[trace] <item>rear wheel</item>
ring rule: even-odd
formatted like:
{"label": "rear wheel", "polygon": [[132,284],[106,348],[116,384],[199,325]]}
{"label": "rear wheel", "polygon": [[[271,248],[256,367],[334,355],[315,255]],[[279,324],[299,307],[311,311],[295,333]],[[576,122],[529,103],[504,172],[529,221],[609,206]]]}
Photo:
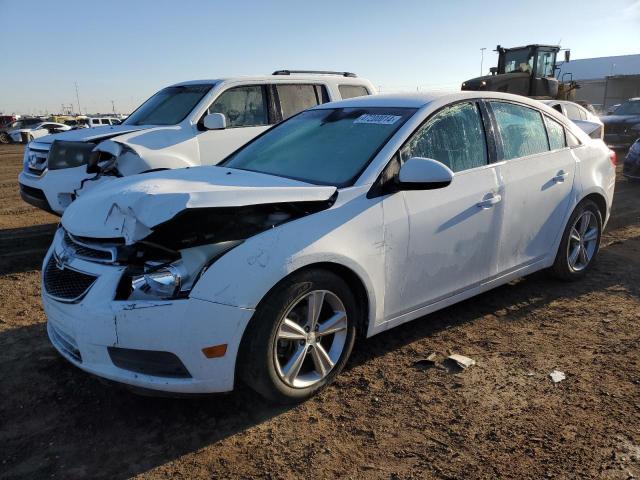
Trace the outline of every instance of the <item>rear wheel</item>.
{"label": "rear wheel", "polygon": [[592,266],[598,253],[602,229],[602,216],[597,205],[590,200],[585,200],[576,207],[567,225],[560,244],[552,270],[553,274],[558,278],[564,280],[576,280],[582,277]]}
{"label": "rear wheel", "polygon": [[260,305],[248,327],[242,347],[238,368],[240,376],[245,383],[268,399],[278,403],[291,403],[301,401],[311,396],[331,382],[346,364],[354,343],[356,319],[359,311],[353,294],[345,282],[338,276],[326,270],[309,270],[286,279],[277,286]]}

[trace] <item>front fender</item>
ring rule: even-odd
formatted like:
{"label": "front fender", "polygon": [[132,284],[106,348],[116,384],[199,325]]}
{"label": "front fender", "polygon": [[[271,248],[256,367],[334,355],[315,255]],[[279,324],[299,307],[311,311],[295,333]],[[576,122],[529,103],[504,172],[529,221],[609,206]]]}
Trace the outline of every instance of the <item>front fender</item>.
{"label": "front fender", "polygon": [[384,292],[384,258],[383,223],[381,203],[376,199],[367,199],[363,196],[341,205],[336,204],[331,208],[276,227],[250,238],[224,255],[205,271],[191,293],[194,298],[245,308],[255,308],[274,285],[286,277],[303,268],[322,263],[331,263],[350,269],[362,282],[367,293],[369,305],[369,331],[382,319]]}

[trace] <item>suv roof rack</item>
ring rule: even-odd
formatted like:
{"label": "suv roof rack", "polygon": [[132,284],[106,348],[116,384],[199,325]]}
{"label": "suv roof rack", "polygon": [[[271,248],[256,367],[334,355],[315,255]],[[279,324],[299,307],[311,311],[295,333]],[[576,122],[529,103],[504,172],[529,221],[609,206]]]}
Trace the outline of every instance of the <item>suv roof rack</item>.
{"label": "suv roof rack", "polygon": [[272,73],[272,75],[280,75],[303,74],[314,74],[333,75],[337,75],[347,77],[356,78],[357,76],[355,73],[347,72],[332,71],[310,70],[288,70],[284,69],[282,70],[277,70]]}

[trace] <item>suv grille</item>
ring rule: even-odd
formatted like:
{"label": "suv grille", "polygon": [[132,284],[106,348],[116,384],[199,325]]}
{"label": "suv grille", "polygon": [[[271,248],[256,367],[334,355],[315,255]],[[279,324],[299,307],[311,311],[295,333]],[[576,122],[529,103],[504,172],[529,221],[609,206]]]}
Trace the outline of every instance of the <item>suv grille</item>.
{"label": "suv grille", "polygon": [[106,249],[96,248],[80,242],[74,238],[65,230],[63,240],[65,245],[71,249],[78,258],[84,259],[90,261],[95,261],[105,263],[111,263],[115,261],[115,248]]}
{"label": "suv grille", "polygon": [[71,302],[79,300],[89,289],[98,277],[73,270],[68,267],[59,270],[53,254],[49,260],[46,266],[43,274],[44,288],[49,295],[61,301]]}

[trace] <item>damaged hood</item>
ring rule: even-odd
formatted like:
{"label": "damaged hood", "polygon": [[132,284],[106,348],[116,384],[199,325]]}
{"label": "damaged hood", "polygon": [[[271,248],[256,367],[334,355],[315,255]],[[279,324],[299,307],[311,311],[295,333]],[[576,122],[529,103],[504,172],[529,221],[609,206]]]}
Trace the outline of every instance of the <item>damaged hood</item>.
{"label": "damaged hood", "polygon": [[279,203],[325,201],[331,198],[337,187],[314,185],[290,179],[254,172],[217,167],[206,166],[149,173],[119,179],[100,186],[73,202],[66,210],[62,219],[62,225],[74,235],[95,238],[124,238],[127,244],[131,244],[148,236],[154,227],[167,221],[186,209],[221,207],[233,207]]}
{"label": "damaged hood", "polygon": [[51,144],[54,140],[71,141],[94,141],[106,138],[111,138],[133,132],[153,128],[149,126],[124,125],[117,125],[70,130],[42,137],[38,139],[39,143]]}

